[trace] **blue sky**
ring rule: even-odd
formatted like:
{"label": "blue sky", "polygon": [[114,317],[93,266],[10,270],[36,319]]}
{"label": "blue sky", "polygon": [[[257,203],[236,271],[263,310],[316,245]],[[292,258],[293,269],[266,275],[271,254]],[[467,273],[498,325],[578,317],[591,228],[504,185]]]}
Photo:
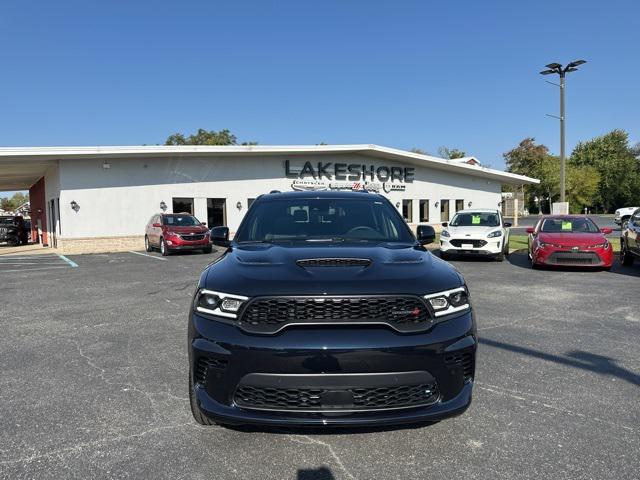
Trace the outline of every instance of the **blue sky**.
{"label": "blue sky", "polygon": [[372,143],[401,148],[419,147],[435,154],[441,145],[460,148],[497,168],[503,168],[502,154],[529,135],[558,152],[558,122],[544,113],[558,114],[558,91],[538,74],[546,63],[584,58],[589,62],[567,78],[568,151],[578,142],[619,127],[630,132],[632,142],[640,141],[640,1],[439,1],[240,1],[20,1],[4,2],[0,8],[0,146],[158,144],[173,132],[229,128],[241,139],[267,144]]}

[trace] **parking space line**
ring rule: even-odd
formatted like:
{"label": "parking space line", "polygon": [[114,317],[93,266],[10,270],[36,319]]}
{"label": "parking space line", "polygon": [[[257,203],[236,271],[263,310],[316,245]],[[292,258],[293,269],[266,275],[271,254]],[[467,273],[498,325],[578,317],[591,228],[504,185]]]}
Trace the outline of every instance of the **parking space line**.
{"label": "parking space line", "polygon": [[78,264],[69,259],[63,255],[59,254],[57,254],[58,257],[69,264],[72,268],[77,268],[78,266]]}
{"label": "parking space line", "polygon": [[151,258],[156,260],[167,261],[167,259],[165,258],[155,256],[144,253],[132,251],[128,251],[128,253],[130,253]]}
{"label": "parking space line", "polygon": [[63,266],[54,266],[38,268],[16,269],[6,270],[2,270],[2,273],[18,272],[22,272],[24,273],[34,271],[56,269],[65,269],[69,268],[69,267],[65,265]]}

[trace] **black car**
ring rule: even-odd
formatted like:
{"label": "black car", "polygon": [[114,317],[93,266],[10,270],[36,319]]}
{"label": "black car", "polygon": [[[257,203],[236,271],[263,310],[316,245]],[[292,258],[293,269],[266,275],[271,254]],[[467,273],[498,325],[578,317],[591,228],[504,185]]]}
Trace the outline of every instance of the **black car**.
{"label": "black car", "polygon": [[620,260],[623,265],[628,266],[632,265],[635,259],[640,260],[640,209],[636,209],[631,216],[621,234],[621,243]]}
{"label": "black car", "polygon": [[192,413],[198,424],[244,424],[312,426],[377,425],[436,421],[465,412],[471,402],[477,342],[475,321],[465,281],[455,268],[431,254],[422,246],[435,240],[433,227],[419,225],[417,239],[389,200],[380,195],[366,192],[276,192],[259,197],[250,208],[231,242],[228,227],[212,228],[213,244],[227,247],[226,252],[202,273],[192,304],[189,326],[189,388]]}
{"label": "black car", "polygon": [[28,236],[23,217],[19,216],[0,216],[0,243],[5,242],[15,246],[28,243]]}

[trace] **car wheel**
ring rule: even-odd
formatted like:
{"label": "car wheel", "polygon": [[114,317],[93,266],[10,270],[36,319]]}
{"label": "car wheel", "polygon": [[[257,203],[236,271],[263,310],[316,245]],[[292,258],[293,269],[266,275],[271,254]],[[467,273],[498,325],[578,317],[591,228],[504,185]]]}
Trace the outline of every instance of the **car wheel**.
{"label": "car wheel", "polygon": [[205,248],[204,247],[203,252],[204,254],[208,254],[212,253],[212,247],[210,246]]}
{"label": "car wheel", "polygon": [[192,374],[190,372],[189,377],[189,396],[191,411],[194,419],[197,423],[201,425],[208,426],[216,425],[216,422],[212,420],[204,414],[198,405],[195,396],[193,384]]}
{"label": "car wheel", "polygon": [[168,256],[169,254],[170,253],[165,241],[161,236],[160,241],[160,252],[162,255],[163,256]]}
{"label": "car wheel", "polygon": [[505,256],[504,252],[501,252],[501,253],[495,256],[495,260],[499,262],[503,262],[505,258]]}
{"label": "car wheel", "polygon": [[145,234],[145,240],[144,238],[145,244],[145,251],[148,252],[152,252],[153,249],[149,242],[149,240],[147,236]]}
{"label": "car wheel", "polygon": [[440,252],[440,258],[443,260],[449,260],[451,257],[448,253],[441,251]]}
{"label": "car wheel", "polygon": [[634,263],[634,259],[631,253],[629,253],[626,244],[625,240],[621,240],[621,244],[620,259],[621,264],[625,266],[630,266]]}

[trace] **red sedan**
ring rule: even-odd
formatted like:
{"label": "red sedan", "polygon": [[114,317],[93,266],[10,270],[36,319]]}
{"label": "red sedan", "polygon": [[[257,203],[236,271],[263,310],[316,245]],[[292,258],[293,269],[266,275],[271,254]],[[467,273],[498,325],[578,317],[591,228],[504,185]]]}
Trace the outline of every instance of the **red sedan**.
{"label": "red sedan", "polygon": [[582,216],[560,215],[550,215],[541,217],[535,227],[526,229],[529,236],[529,256],[533,269],[542,266],[567,266],[611,268],[614,256],[612,246],[605,236],[612,233],[612,228],[599,228],[590,218]]}

